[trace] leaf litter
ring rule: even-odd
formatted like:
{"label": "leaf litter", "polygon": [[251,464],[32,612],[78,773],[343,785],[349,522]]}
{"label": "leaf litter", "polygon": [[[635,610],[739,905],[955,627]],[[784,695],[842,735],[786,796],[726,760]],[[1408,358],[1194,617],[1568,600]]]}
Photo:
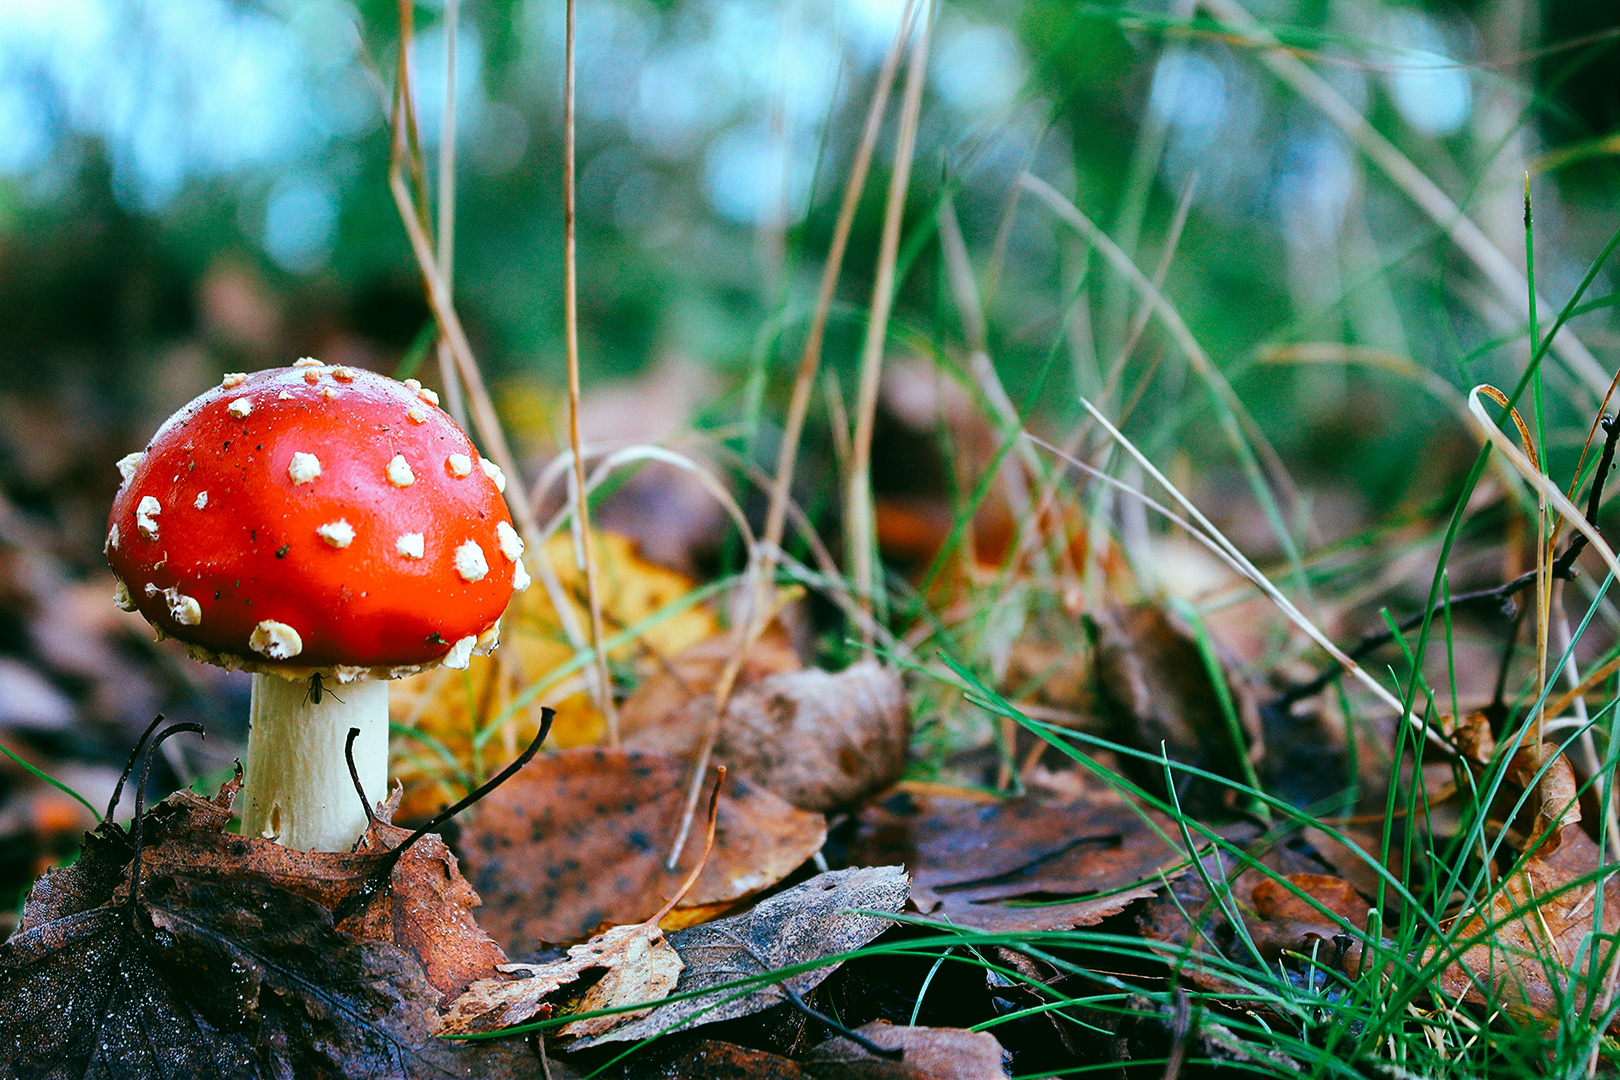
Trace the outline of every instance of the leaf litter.
{"label": "leaf litter", "polygon": [[[680,888],[689,867],[670,871],[664,863],[679,820],[689,769],[683,761],[657,754],[580,748],[543,757],[483,801],[467,818],[458,845],[469,880],[485,901],[479,921],[511,955],[521,956],[555,944],[582,941],[608,926],[640,922],[659,910]],[[738,779],[720,796],[715,848],[683,906],[671,913],[675,920],[707,917],[781,880],[821,849],[827,831],[823,816],[797,809],[765,789]]]}
{"label": "leaf litter", "polygon": [[[442,847],[396,853],[400,831],[379,821],[368,838],[373,853],[295,853],[266,840],[225,833],[239,777],[209,800],[180,791],[143,815],[139,808],[130,832],[107,820],[86,837],[84,858],[47,874],[30,896],[16,934],[0,948],[0,1059],[9,1075],[47,1079],[95,1075],[119,1078],[402,1077],[530,1077],[533,1059],[516,1047],[464,1047],[438,1039],[438,1002],[466,978],[466,961],[500,955],[460,905],[477,901]],[[437,938],[440,946],[420,956],[413,946]],[[373,888],[380,871],[400,890]]]}

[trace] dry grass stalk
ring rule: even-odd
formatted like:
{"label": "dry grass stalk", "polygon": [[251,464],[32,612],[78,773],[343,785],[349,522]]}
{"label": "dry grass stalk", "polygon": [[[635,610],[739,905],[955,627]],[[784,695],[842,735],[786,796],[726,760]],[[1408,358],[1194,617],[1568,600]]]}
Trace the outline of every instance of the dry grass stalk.
{"label": "dry grass stalk", "polygon": [[705,776],[726,708],[744,657],[762,632],[772,609],[768,596],[779,560],[798,448],[820,364],[826,326],[853,223],[906,39],[910,34],[918,0],[908,0],[880,73],[844,194],[802,352],[784,425],[762,539],[750,556],[753,563],[751,593],[734,652],[718,679],[714,693],[715,709],[694,767],[682,818],[666,864],[671,870],[677,865],[690,832]]}
{"label": "dry grass stalk", "polygon": [[[537,552],[542,544],[533,504],[486,387],[428,235],[426,207],[413,196],[413,184],[419,192],[425,178],[415,128],[408,60],[413,27],[412,6],[407,2],[400,3],[400,39],[396,85],[392,105],[393,135],[389,175],[390,189],[426,286],[429,305],[447,342],[470,401],[472,425],[486,453],[512,481],[504,496],[529,547]],[[558,608],[558,616],[576,649],[585,645],[550,564],[540,557],[528,562]]]}
{"label": "dry grass stalk", "polygon": [[[457,32],[459,20],[459,0],[447,0],[443,18],[446,48],[446,85],[440,137],[438,167],[437,257],[447,288],[454,295],[454,243],[456,192],[457,126],[456,122]],[[469,426],[461,381],[455,367],[453,351],[441,331],[436,350],[447,411],[464,430]]]}
{"label": "dry grass stalk", "polygon": [[[895,285],[895,272],[905,198],[908,191],[935,7],[931,2],[912,48],[903,96],[894,164],[890,179],[873,288],[873,297],[862,351],[855,409],[851,469],[847,484],[846,527],[849,531],[850,569],[864,610],[871,612],[881,585],[875,550],[874,518],[870,485],[870,462],[882,361]],[[871,645],[870,634],[863,635],[865,645]]]}
{"label": "dry grass stalk", "polygon": [[573,496],[578,543],[577,552],[585,575],[590,622],[590,641],[593,654],[597,705],[606,723],[609,746],[617,748],[620,742],[617,712],[613,698],[606,657],[600,644],[605,640],[596,559],[591,540],[584,457],[579,421],[581,398],[578,337],[576,191],[576,55],[575,44],[576,0],[566,0],[564,118],[564,275],[565,329],[568,379],[570,448],[573,459]]}

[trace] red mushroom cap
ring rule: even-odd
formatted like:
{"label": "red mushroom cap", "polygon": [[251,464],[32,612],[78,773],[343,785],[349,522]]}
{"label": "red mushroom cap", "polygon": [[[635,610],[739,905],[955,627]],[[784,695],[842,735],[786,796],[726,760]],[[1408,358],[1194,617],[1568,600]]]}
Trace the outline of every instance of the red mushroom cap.
{"label": "red mushroom cap", "polygon": [[352,678],[362,667],[387,676],[443,660],[462,667],[477,638],[493,628],[515,589],[529,583],[519,559],[522,548],[501,495],[504,479],[437,404],[432,392],[379,375],[305,360],[292,367],[231,376],[178,411],[158,430],[145,451],[118,463],[126,478],[110,515],[107,555],[120,580],[119,603],[139,611],[159,630],[216,655],[219,663],[291,675],[321,669]]}

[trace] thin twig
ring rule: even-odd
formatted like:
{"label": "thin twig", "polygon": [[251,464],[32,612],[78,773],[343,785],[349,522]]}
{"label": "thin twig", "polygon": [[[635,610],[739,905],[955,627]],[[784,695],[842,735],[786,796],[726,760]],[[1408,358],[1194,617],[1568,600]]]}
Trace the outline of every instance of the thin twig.
{"label": "thin twig", "polygon": [[130,885],[127,901],[132,925],[138,914],[138,900],[141,881],[141,861],[144,843],[144,798],[152,763],[152,757],[164,741],[175,735],[189,732],[207,738],[202,725],[194,722],[182,722],[165,729],[149,742],[143,758],[135,792],[134,817],[131,824],[131,831],[133,835],[133,850],[129,871]]}
{"label": "thin twig", "polygon": [[808,1018],[824,1026],[841,1036],[848,1039],[873,1056],[892,1061],[902,1061],[904,1057],[904,1047],[885,1048],[865,1036],[815,1009],[806,1003],[800,994],[784,980],[775,984],[783,993],[788,1003]]}
{"label": "thin twig", "polygon": [[606,723],[609,747],[619,747],[620,735],[606,658],[600,644],[605,640],[596,557],[590,526],[583,447],[580,429],[581,394],[578,334],[576,195],[576,51],[575,46],[576,0],[566,0],[563,167],[564,217],[564,310],[569,404],[569,436],[574,468],[574,506],[580,555],[586,582],[597,706]]}
{"label": "thin twig", "polygon": [[111,821],[121,798],[122,791],[128,779],[131,775],[142,753],[153,733],[164,721],[164,714],[159,713],[146,728],[128,757],[126,763],[109,801],[104,820]]}
{"label": "thin twig", "polygon": [[498,774],[452,805],[443,810],[406,837],[403,841],[384,855],[375,870],[360,887],[340,904],[334,912],[334,920],[340,923],[370,902],[391,878],[394,869],[407,850],[421,839],[478,802],[501,785],[531,760],[541,747],[550,731],[556,712],[549,707],[543,707],[541,725],[535,737],[524,751]]}
{"label": "thin twig", "polygon": [[353,752],[353,746],[360,733],[359,727],[350,727],[347,732],[344,751],[346,761],[353,785],[362,805],[368,824],[368,832],[377,825],[377,819],[358,772]]}
{"label": "thin twig", "polygon": [[706,835],[703,851],[699,859],[680,888],[647,923],[655,926],[676,907],[695,885],[712,850],[717,828],[718,802],[727,772],[726,766],[721,765],[717,767],[717,774],[710,797]]}
{"label": "thin twig", "polygon": [[[1395,625],[1403,633],[1419,626],[1427,619],[1441,618],[1449,605],[1450,610],[1502,607],[1537,581],[1537,570],[1531,569],[1498,586],[1452,596],[1437,603],[1433,609],[1408,616]],[[1598,423],[1606,436],[1587,500],[1587,519],[1595,522],[1620,438],[1620,423],[1606,415]],[[1287,687],[1270,706],[1284,709],[1325,689],[1344,669],[1336,661],[1310,680]],[[1576,575],[1575,561],[1590,541],[1583,533],[1576,532],[1563,552],[1551,565],[1550,576],[1555,580],[1570,580]],[[1359,661],[1394,640],[1394,633],[1387,629],[1365,636],[1344,653],[1350,660]],[[1521,611],[1512,611],[1516,629]],[[1499,678],[1497,697],[1501,697],[1503,680]],[[1555,715],[1562,710],[1563,705],[1556,705],[1552,710]]]}

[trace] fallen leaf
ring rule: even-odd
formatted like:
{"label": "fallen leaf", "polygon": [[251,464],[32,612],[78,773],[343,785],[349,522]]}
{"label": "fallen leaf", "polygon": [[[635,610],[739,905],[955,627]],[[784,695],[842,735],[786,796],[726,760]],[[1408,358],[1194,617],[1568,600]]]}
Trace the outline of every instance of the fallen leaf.
{"label": "fallen leaf", "polygon": [[[1335,966],[1355,943],[1341,943],[1347,929],[1280,883],[1286,879],[1355,926],[1365,926],[1366,907],[1346,882],[1324,873],[1326,865],[1286,844],[1254,849],[1249,862],[1227,849],[1208,849],[1200,857],[1203,872],[1186,872],[1171,880],[1169,889],[1138,908],[1137,921],[1141,934],[1167,962],[1192,983],[1217,994],[1247,994],[1243,987],[1222,975],[1212,953],[1218,944],[1226,960],[1241,964],[1252,963],[1252,956],[1227,918],[1228,904],[1213,903],[1205,879],[1224,883],[1231,904],[1244,918],[1243,930],[1269,963],[1285,953],[1313,956],[1312,936],[1332,941],[1330,949],[1314,948],[1317,961]],[[1247,849],[1261,836],[1259,828],[1241,823],[1216,830],[1231,844]],[[1262,913],[1268,910],[1276,921],[1268,921]]]}
{"label": "fallen leaf", "polygon": [[1548,857],[1558,848],[1568,827],[1579,823],[1582,818],[1577,781],[1568,759],[1552,744],[1527,742],[1515,752],[1505,771],[1504,777],[1511,784],[1523,790],[1531,790],[1528,808],[1533,816],[1528,828],[1522,830],[1525,841],[1535,846],[1538,857]]}
{"label": "fallen leaf", "polygon": [[638,1080],[818,1080],[796,1062],[778,1054],[715,1040],[700,1040],[690,1044],[676,1039],[653,1044],[635,1058],[633,1075]]}
{"label": "fallen leaf", "polygon": [[[1578,826],[1565,828],[1561,843],[1550,852],[1544,846],[1505,877],[1485,905],[1459,917],[1449,928],[1448,941],[1432,944],[1423,957],[1426,964],[1462,951],[1434,980],[1435,989],[1446,999],[1481,1004],[1486,998],[1521,1019],[1553,1028],[1586,1005],[1588,960],[1594,934],[1609,942],[1620,929],[1620,884],[1613,875],[1592,877],[1607,866],[1601,849]],[[1601,927],[1593,925],[1597,907],[1602,906]]]}
{"label": "fallen leaf", "polygon": [[436,1038],[438,992],[410,951],[385,941],[358,939],[334,925],[332,912],[315,898],[249,874],[232,879],[218,861],[195,876],[170,868],[156,872],[165,829],[217,819],[222,805],[187,794],[167,800],[142,820],[155,834],[139,865],[139,893],[131,900],[133,844],[119,825],[105,822],[86,839],[85,858],[48,876],[30,897],[19,931],[0,948],[0,1075],[52,1080],[96,1076],[125,1080],[153,1077],[260,1080],[269,1076],[431,1078],[478,1076],[493,1079],[537,1076],[534,1060],[513,1047],[462,1047]]}
{"label": "fallen leaf", "polygon": [[[512,955],[534,952],[545,945],[586,939],[605,925],[636,923],[654,914],[678,889],[700,853],[690,844],[682,867],[670,872],[663,867],[682,813],[690,766],[656,754],[576,748],[537,759],[468,813],[459,845],[468,877],[485,902],[479,921]],[[766,790],[737,779],[720,798],[716,845],[692,892],[663,925],[679,925],[683,914],[737,901],[778,882],[820,849],[826,835],[823,817],[793,808]]]}
{"label": "fallen leaf", "polygon": [[1006,1080],[1008,1055],[993,1034],[950,1028],[904,1027],[877,1020],[856,1030],[858,1034],[883,1049],[904,1051],[900,1061],[874,1055],[847,1036],[839,1036],[817,1045],[804,1059],[801,1067],[817,1080]]}
{"label": "fallen leaf", "polygon": [[[654,925],[640,923],[613,927],[586,943],[571,947],[566,958],[542,964],[503,964],[498,970],[521,978],[479,980],[454,1002],[444,1018],[444,1034],[467,1034],[497,1030],[527,1021],[541,1012],[543,999],[595,967],[605,972],[585,993],[573,1011],[588,1012],[643,1002],[655,1002],[669,995],[683,967],[681,959]],[[577,1020],[560,1028],[559,1035],[580,1036],[598,1034],[649,1011],[645,1010]]]}
{"label": "fallen leaf", "polygon": [[[440,668],[394,682],[389,694],[393,722],[421,734],[446,749],[463,773],[472,774],[481,754],[474,749],[474,737],[494,743],[482,756],[513,757],[539,730],[542,703],[557,709],[549,743],[562,748],[600,743],[606,726],[577,674],[514,712],[494,735],[486,731],[524,689],[549,678],[577,655],[537,574],[534,586],[515,596],[502,619],[501,646],[490,655],[473,657],[465,671]],[[592,543],[598,568],[603,619],[610,633],[640,622],[694,589],[694,583],[682,574],[643,560],[627,537],[596,532]],[[658,621],[634,642],[609,653],[614,663],[639,663],[656,672],[659,662],[720,633],[718,618],[700,603]],[[462,795],[439,757],[420,755],[421,740],[400,739],[398,746],[408,751],[393,774],[404,779],[407,791],[404,814],[428,814]],[[590,626],[582,574],[575,566],[572,538],[565,532],[551,537],[542,553],[559,580],[578,627]]]}
{"label": "fallen leaf", "polygon": [[[1244,776],[1237,749],[1199,646],[1185,626],[1159,606],[1143,604],[1129,607],[1107,605],[1092,614],[1097,640],[1097,676],[1102,697],[1116,710],[1119,741],[1155,756],[1167,750],[1171,758],[1237,781]],[[1176,793],[1184,811],[1197,816],[1225,811],[1233,790],[1226,785],[1194,779]],[[1230,677],[1227,684],[1249,742],[1255,739],[1258,721],[1248,697]],[[1135,780],[1152,790],[1163,792],[1164,773],[1156,764],[1124,759]]]}
{"label": "fallen leaf", "polygon": [[1250,936],[1262,956],[1269,960],[1291,953],[1351,973],[1361,972],[1362,945],[1370,911],[1370,904],[1344,878],[1312,873],[1298,873],[1279,877],[1261,877],[1250,890],[1250,902],[1259,919],[1249,925]]}
{"label": "fallen leaf", "polygon": [[[762,664],[746,665],[719,729],[713,759],[803,809],[822,812],[853,804],[894,784],[905,768],[910,737],[910,719],[899,674],[872,661],[862,661],[836,674],[818,670],[779,670],[755,676]],[[671,678],[644,685],[627,703],[626,710],[635,721],[626,745],[687,758],[695,756],[713,714],[712,679],[705,691],[676,702],[670,692]],[[661,716],[651,700],[662,702],[667,710]]]}
{"label": "fallen leaf", "polygon": [[[910,884],[899,866],[857,868],[824,873],[766,899],[743,914],[673,932],[668,939],[686,966],[673,991],[674,996],[710,989],[787,966],[807,963],[859,949],[893,924],[887,919],[863,912],[899,912],[904,905]],[[729,989],[666,1002],[645,1016],[574,1044],[575,1048],[642,1039],[690,1024],[696,1026],[746,1016],[785,1002],[785,994],[774,982],[753,988]],[[810,992],[838,966],[830,963],[788,977],[782,982],[800,996]]]}
{"label": "fallen leaf", "polygon": [[1171,822],[1153,813],[1142,814],[1122,803],[1093,800],[1050,802],[1028,796],[988,804],[939,796],[923,797],[902,793],[863,811],[849,855],[854,862],[901,861],[912,874],[912,900],[922,912],[992,933],[1049,930],[1092,925],[1161,889],[1161,875],[1186,869],[1185,851],[1163,838],[1177,835]]}
{"label": "fallen leaf", "polygon": [[[632,748],[679,755],[692,751],[698,738],[689,720],[683,723],[682,712],[699,699],[712,700],[712,694],[725,668],[733,660],[737,645],[734,635],[719,635],[685,649],[661,662],[622,703],[619,715],[622,734],[636,744]],[[774,674],[799,670],[803,666],[778,622],[773,621],[743,656],[736,678],[737,685],[749,685]]]}
{"label": "fallen leaf", "polygon": [[[258,881],[308,898],[333,911],[373,876],[382,856],[410,833],[381,819],[369,829],[356,853],[295,851],[272,841],[224,832],[230,820],[229,800],[239,781],[233,781],[215,798],[206,800],[183,790],[153,809],[143,863],[146,872],[215,882]],[[461,993],[471,981],[488,974],[507,957],[474,920],[471,911],[481,901],[459,871],[456,860],[438,836],[429,833],[410,848],[395,866],[389,888],[378,893],[365,907],[338,924],[338,928],[362,940],[385,942],[403,947],[421,962],[429,982],[449,1001]]]}

